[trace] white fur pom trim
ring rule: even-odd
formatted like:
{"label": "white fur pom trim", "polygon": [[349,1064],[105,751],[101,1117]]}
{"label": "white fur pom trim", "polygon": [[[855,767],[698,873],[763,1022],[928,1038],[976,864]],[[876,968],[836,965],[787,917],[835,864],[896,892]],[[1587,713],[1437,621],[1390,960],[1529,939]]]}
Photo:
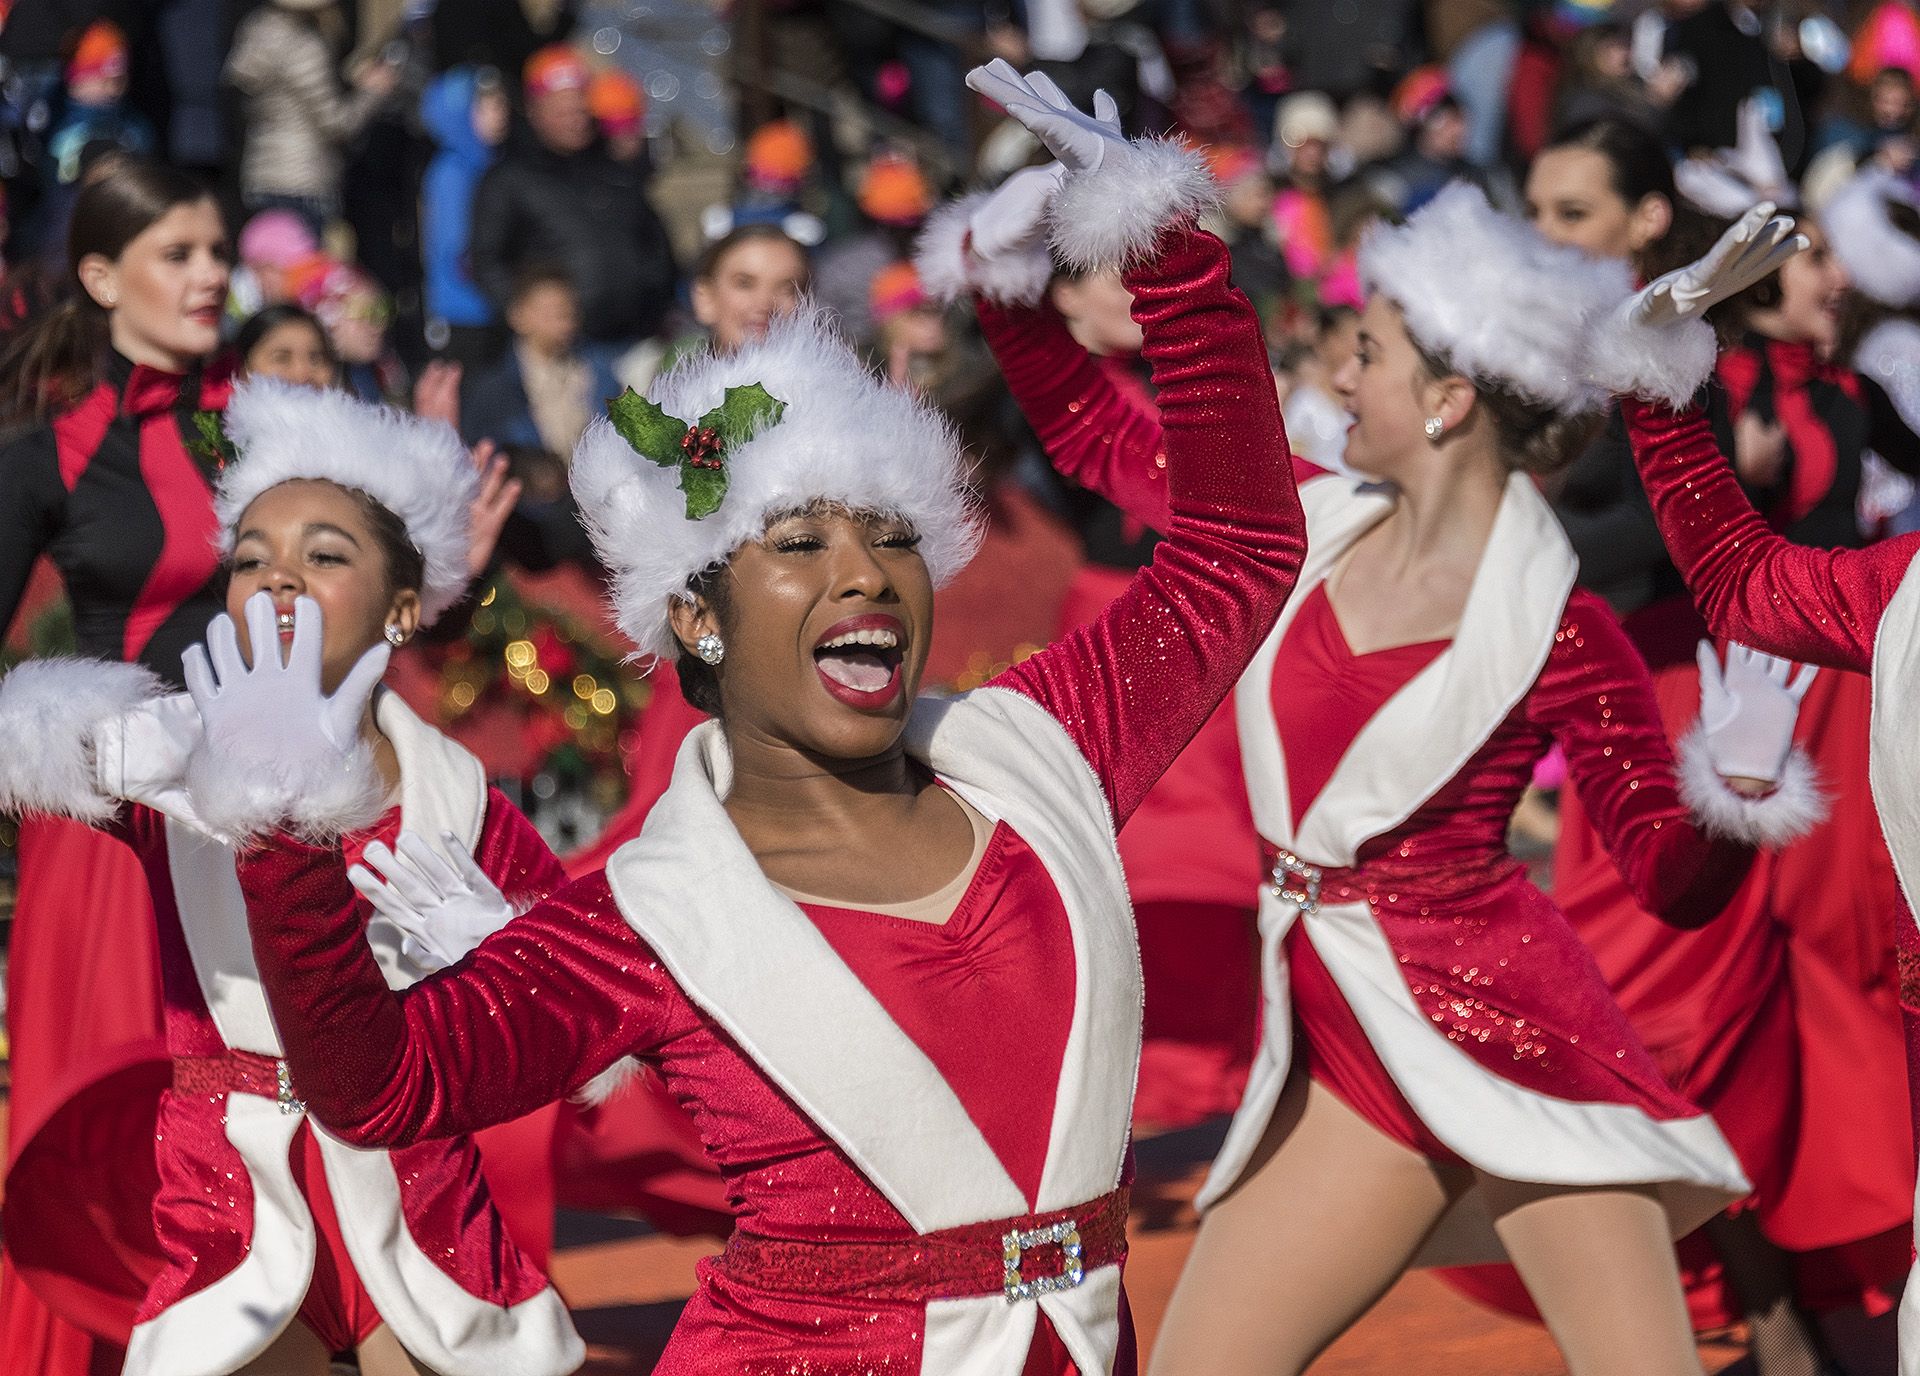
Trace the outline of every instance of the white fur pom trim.
{"label": "white fur pom trim", "polygon": [[262,760],[252,753],[238,754],[203,736],[189,757],[184,778],[196,815],[214,834],[236,844],[281,827],[313,843],[330,843],[344,834],[373,824],[384,809],[385,795],[370,748],[358,740],[344,760],[321,762]]}
{"label": "white fur pom trim", "polygon": [[1713,328],[1703,319],[1694,319],[1657,327],[1630,322],[1624,302],[1598,322],[1590,338],[1587,365],[1588,378],[1596,385],[1613,395],[1634,395],[1663,402],[1675,410],[1687,405],[1713,374],[1719,347]]}
{"label": "white fur pom trim", "polygon": [[569,1096],[574,1102],[590,1106],[598,1106],[606,1103],[643,1073],[643,1064],[631,1056],[623,1056],[583,1084]]}
{"label": "white fur pom trim", "polygon": [[1774,850],[1802,837],[1826,818],[1829,806],[1812,761],[1799,746],[1790,751],[1776,789],[1765,796],[1752,797],[1735,792],[1723,780],[1710,757],[1703,728],[1697,724],[1679,741],[1677,754],[1680,796],[1708,833]]}
{"label": "white fur pom trim", "polygon": [[1890,173],[1876,169],[1860,172],[1831,196],[1820,218],[1836,255],[1859,290],[1880,305],[1904,310],[1920,302],[1920,242],[1899,228],[1888,214],[1889,203],[1897,201],[1911,208],[1920,208],[1920,197]]}
{"label": "white fur pom trim", "polygon": [[917,241],[914,262],[924,288],[937,300],[949,303],[974,293],[998,305],[1031,306],[1044,296],[1053,273],[1053,263],[1043,245],[991,259],[982,259],[967,249],[967,235],[972,217],[991,196],[991,192],[974,193],[941,207],[929,218]]}
{"label": "white fur pom trim", "polygon": [[73,658],[53,658],[23,662],[0,680],[0,811],[62,816],[97,824],[111,819],[119,802],[102,792],[97,781],[93,748],[94,733],[102,723],[168,691],[155,674],[140,665]]}
{"label": "white fur pom trim", "polygon": [[225,413],[225,428],[240,457],[221,474],[215,497],[223,554],[232,554],[237,524],[249,505],[268,489],[294,479],[324,480],[364,493],[399,517],[425,565],[421,621],[427,626],[463,595],[469,582],[470,512],[480,481],[467,449],[451,426],[362,401],[343,391],[294,387],[262,377],[236,387]]}
{"label": "white fur pom trim", "polygon": [[576,449],[569,479],[583,519],[612,578],[615,620],[644,658],[675,660],[680,651],[666,621],[670,599],[686,599],[691,578],[725,563],[740,546],[761,536],[772,518],[819,503],[898,516],[920,536],[919,548],[935,586],[944,585],[972,558],[981,534],[961,445],[951,425],[919,397],[875,379],[816,304],[806,304],[773,322],[766,337],[727,356],[696,354],[651,385],[650,398],[676,419],[698,418],[720,403],[727,388],[757,383],[786,406],[782,417],[728,454],[729,485],[720,510],[700,520],[688,520],[677,470],[638,457],[603,415],[592,420]]}
{"label": "white fur pom trim", "polygon": [[1588,379],[1585,354],[1591,332],[1600,317],[1632,292],[1628,266],[1548,242],[1527,222],[1495,210],[1477,187],[1458,181],[1446,187],[1400,226],[1376,225],[1363,241],[1358,268],[1369,290],[1382,293],[1397,306],[1414,341],[1471,380],[1504,385],[1540,405],[1574,413],[1602,410],[1609,398]]}
{"label": "white fur pom trim", "polygon": [[1068,174],[1050,212],[1054,248],[1066,264],[1087,271],[1127,268],[1150,257],[1163,231],[1176,224],[1197,219],[1215,207],[1220,194],[1202,153],[1182,141],[1147,137],[1133,142],[1131,156],[1112,159],[1093,171]]}

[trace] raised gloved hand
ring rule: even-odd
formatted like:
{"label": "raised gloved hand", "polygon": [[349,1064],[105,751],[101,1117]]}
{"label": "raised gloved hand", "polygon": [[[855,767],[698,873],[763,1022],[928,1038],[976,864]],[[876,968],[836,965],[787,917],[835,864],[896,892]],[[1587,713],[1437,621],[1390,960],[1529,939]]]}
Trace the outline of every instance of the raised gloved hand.
{"label": "raised gloved hand", "polygon": [[1806,665],[1795,675],[1793,663],[1730,641],[1724,669],[1710,642],[1702,641],[1696,653],[1701,677],[1700,723],[1708,756],[1721,778],[1741,778],[1773,783],[1780,781],[1793,745],[1793,734],[1802,701],[1818,670]]}
{"label": "raised gloved hand", "polygon": [[1777,140],[1772,131],[1766,108],[1759,99],[1750,97],[1739,104],[1736,120],[1736,144],[1727,157],[1727,165],[1758,193],[1769,196],[1788,191],[1792,185]]}
{"label": "raised gloved hand", "polygon": [[371,695],[385,670],[390,651],[384,642],[369,648],[330,696],[322,688],[323,627],[320,606],[308,597],[295,600],[292,641],[283,664],[274,601],[265,591],[250,597],[244,608],[253,663],[242,657],[233,620],[223,613],[209,625],[206,646],[192,645],[183,657],[184,680],[203,724],[203,737],[187,763],[187,783],[197,816],[230,840],[283,823],[317,835],[336,834],[371,821],[379,808],[379,781],[359,730]]}
{"label": "raised gloved hand", "polygon": [[990,194],[967,220],[969,251],[980,261],[989,262],[1035,250],[1044,251],[1048,227],[1048,212],[1067,170],[1057,162],[1045,166],[1026,168],[1015,173]]}
{"label": "raised gloved hand", "polygon": [[1702,316],[1712,306],[1735,295],[1777,270],[1785,261],[1809,245],[1806,238],[1795,233],[1791,217],[1776,215],[1772,203],[1762,203],[1743,215],[1704,256],[1690,264],[1663,275],[1632,297],[1624,308],[1629,325],[1659,327]]}
{"label": "raised gloved hand", "polygon": [[996,103],[1043,142],[1068,172],[1089,172],[1134,155],[1134,149],[1122,132],[1117,104],[1103,91],[1095,92],[1092,116],[1078,110],[1048,75],[1037,71],[1024,76],[1003,59],[998,59],[968,72],[967,86]]}
{"label": "raised gloved hand", "polygon": [[514,917],[513,909],[453,833],[443,833],[438,850],[417,833],[402,830],[392,850],[377,841],[366,846],[362,862],[349,869],[348,879],[376,910],[368,931],[377,943],[384,938],[376,929],[383,924],[394,930],[383,939],[397,945],[402,958],[422,974],[450,967]]}

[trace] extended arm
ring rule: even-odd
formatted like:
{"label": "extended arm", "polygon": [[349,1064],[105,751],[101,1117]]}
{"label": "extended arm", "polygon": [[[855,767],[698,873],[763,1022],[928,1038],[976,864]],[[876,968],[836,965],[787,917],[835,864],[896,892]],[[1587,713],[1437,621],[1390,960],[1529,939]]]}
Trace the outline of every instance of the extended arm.
{"label": "extended arm", "polygon": [[1882,614],[1920,546],[1920,536],[1899,537],[1861,550],[1820,550],[1794,544],[1772,530],[1749,503],[1697,408],[1675,413],[1660,404],[1627,397],[1623,402],[1635,458],[1666,543],[1700,610],[1716,635],[1742,641],[1774,655],[1865,672],[1870,669],[1873,641]]}

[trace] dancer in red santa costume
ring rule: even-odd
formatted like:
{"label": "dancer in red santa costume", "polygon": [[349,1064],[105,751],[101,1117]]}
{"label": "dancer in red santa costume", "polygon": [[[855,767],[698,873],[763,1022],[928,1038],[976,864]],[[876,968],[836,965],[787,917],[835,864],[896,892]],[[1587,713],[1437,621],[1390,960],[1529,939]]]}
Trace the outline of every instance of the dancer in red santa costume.
{"label": "dancer in red santa costume", "polygon": [[[448,1375],[571,1371],[584,1354],[557,1294],[507,1236],[488,1199],[473,1141],[461,1137],[388,1152],[355,1149],[312,1127],[289,1083],[279,1037],[253,965],[235,867],[238,821],[272,798],[297,796],[314,824],[352,814],[364,823],[344,844],[387,863],[401,824],[438,837],[510,895],[536,897],[564,882],[558,864],[524,819],[486,785],[477,760],[415,717],[390,693],[339,729],[379,771],[373,779],[303,776],[278,764],[238,773],[206,747],[192,703],[140,666],[52,659],[26,663],[0,682],[0,730],[11,743],[0,772],[0,806],[80,819],[125,842],[140,858],[156,913],[172,1083],[146,1142],[160,1176],[150,1224],[165,1261],[134,1324],[125,1371],[163,1376],[214,1376],[254,1370],[325,1373],[332,1354],[357,1349],[363,1372],[408,1373],[420,1363]],[[225,415],[233,456],[219,472],[214,504],[231,565],[228,607],[245,612],[247,645],[294,646],[306,670],[368,699],[389,651],[456,601],[467,583],[468,515],[478,476],[453,430],[350,399],[261,381],[237,390]],[[448,962],[511,915],[498,904],[441,916],[439,928],[356,927],[356,941],[396,987]],[[221,616],[212,629],[218,659],[241,653],[233,621]],[[327,636],[295,634],[326,608]],[[189,686],[205,671],[196,646],[186,659]],[[93,1168],[108,1175],[121,1167],[103,1155]]]}
{"label": "dancer in red santa costume", "polygon": [[[1911,913],[1920,871],[1920,747],[1911,711],[1920,682],[1920,577],[1911,572],[1920,537],[1904,536],[1861,549],[1822,550],[1797,545],[1777,533],[1754,511],[1698,412],[1681,395],[1671,404],[1633,400],[1624,404],[1636,459],[1666,543],[1711,629],[1794,658],[1870,674],[1873,682],[1869,769],[1873,795],[1904,895],[1894,932],[1906,1035],[1910,1094],[1920,1076],[1920,935]],[[1744,288],[1742,265],[1763,248],[1786,240],[1792,226],[1764,205],[1747,215],[1705,260],[1651,286],[1635,302],[1622,347],[1646,347],[1642,337],[1670,346],[1709,331],[1699,313]],[[1909,1376],[1920,1373],[1920,1289],[1910,1275],[1900,1310],[1901,1370]]]}
{"label": "dancer in red santa costume", "polygon": [[[701,1273],[661,1372],[894,1369],[979,1376],[1133,1370],[1122,1288],[1130,1100],[1140,1035],[1138,956],[1113,833],[1238,677],[1283,603],[1304,553],[1300,512],[1255,312],[1228,283],[1225,247],[1191,227],[1210,185],[1185,150],[1126,141],[1061,115],[1068,193],[1133,212],[1075,243],[1093,261],[1125,261],[1162,396],[1171,519],[1154,561],[1100,619],[967,695],[916,701],[936,586],[967,561],[975,540],[958,446],[946,426],[911,395],[879,385],[809,309],[728,358],[695,358],[591,428],[573,462],[572,481],[614,578],[620,623],[646,654],[675,660],[690,698],[718,714],[691,734],[643,832],[596,873],[520,916],[455,967],[403,992],[389,990],[365,948],[341,851],[280,833],[241,861],[255,946],[297,1089],[329,1127],[363,1146],[422,1140],[524,1112],[629,1054],[651,1063],[692,1113],[734,1196],[740,1228]],[[299,758],[337,772],[343,756],[319,723],[358,710],[347,691],[324,701],[311,673],[229,662],[200,703],[209,748],[236,762]]]}
{"label": "dancer in red santa costume", "polygon": [[[1311,551],[1294,598],[1242,684],[1240,725],[1256,818],[1279,854],[1263,910],[1267,1037],[1247,1098],[1200,1203],[1209,1211],[1162,1331],[1156,1370],[1299,1372],[1409,1264],[1509,1256],[1520,1266],[1576,1370],[1698,1371],[1668,1242],[1746,1187],[1713,1123],[1665,1086],[1572,930],[1505,854],[1505,823],[1537,757],[1554,738],[1647,900],[1680,924],[1710,920],[1736,888],[1752,857],[1746,840],[1788,834],[1817,810],[1789,739],[1801,684],[1745,651],[1719,670],[1684,771],[1667,751],[1643,668],[1604,609],[1575,593],[1571,552],[1520,461],[1545,462],[1565,435],[1562,413],[1597,409],[1604,397],[1576,381],[1577,357],[1532,337],[1517,349],[1467,323],[1524,309],[1583,323],[1628,294],[1625,275],[1548,245],[1462,188],[1371,244],[1363,259],[1373,285],[1361,360],[1342,382],[1356,421],[1348,456],[1391,488],[1326,477],[1303,485]],[[1146,517],[1164,520],[1159,435],[1089,368],[1050,314],[1018,303],[1026,224],[1017,190],[957,211],[971,230],[953,271],[1012,304],[981,303],[990,338],[1057,463]],[[1052,102],[1007,74],[999,97],[1015,115]],[[1721,777],[1792,781],[1768,798],[1737,794]],[[1088,222],[1064,194],[1051,212],[1061,226]],[[1545,447],[1523,447],[1515,433],[1546,432]]]}

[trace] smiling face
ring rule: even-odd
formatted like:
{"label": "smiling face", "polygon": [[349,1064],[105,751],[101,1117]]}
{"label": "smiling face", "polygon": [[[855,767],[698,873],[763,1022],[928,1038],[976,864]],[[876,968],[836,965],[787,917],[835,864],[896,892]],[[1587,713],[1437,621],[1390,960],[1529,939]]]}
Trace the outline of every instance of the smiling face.
{"label": "smiling face", "polygon": [[822,508],[776,518],[761,539],[737,549],[726,568],[720,605],[675,603],[669,613],[674,634],[690,654],[701,634],[719,634],[727,649],[717,676],[728,732],[744,733],[820,758],[838,761],[870,760],[896,748],[924,669],[932,630],[933,585],[912,528],[897,518]]}
{"label": "smiling face", "polygon": [[218,347],[221,317],[227,293],[231,254],[223,221],[213,200],[207,198],[176,205],[128,242],[116,259],[88,253],[76,267],[82,284],[96,302],[109,310],[113,345],[128,359],[167,371],[182,372]]}
{"label": "smiling face", "polygon": [[1848,279],[1818,223],[1803,217],[1796,226],[1809,241],[1809,248],[1787,260],[1778,273],[1778,303],[1769,309],[1751,311],[1749,323],[1760,333],[1782,341],[1814,344],[1823,349],[1831,349],[1837,340]]}
{"label": "smiling face", "polygon": [[389,556],[363,498],[329,481],[292,480],[268,489],[250,504],[238,522],[226,607],[236,626],[242,650],[251,664],[252,655],[243,608],[250,597],[263,590],[272,596],[279,618],[282,655],[292,641],[294,600],[303,595],[319,603],[324,619],[322,674],[324,690],[332,692],[364,652],[382,640],[389,623],[409,639],[418,625],[420,603],[417,589],[395,588]]}

